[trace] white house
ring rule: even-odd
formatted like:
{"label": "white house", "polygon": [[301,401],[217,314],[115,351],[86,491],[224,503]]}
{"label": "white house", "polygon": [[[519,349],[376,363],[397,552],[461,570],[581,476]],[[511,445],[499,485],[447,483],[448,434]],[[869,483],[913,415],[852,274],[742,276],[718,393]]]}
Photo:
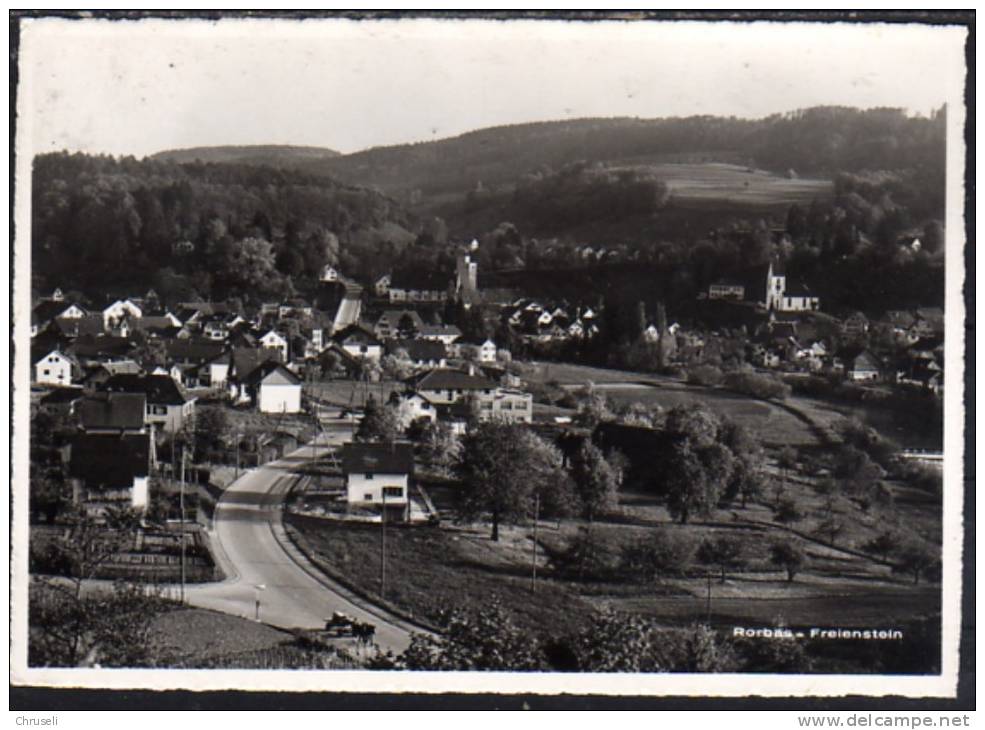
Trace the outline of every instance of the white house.
{"label": "white house", "polygon": [[126,315],[134,319],[140,319],[143,315],[141,308],[127,298],[126,300],[117,300],[102,310],[102,314],[104,322],[104,328],[108,330],[114,323],[119,321]]}
{"label": "white house", "polygon": [[35,361],[35,382],[46,385],[65,386],[72,384],[74,369],[78,367],[72,358],[56,348]]}
{"label": "white house", "polygon": [[432,325],[424,324],[419,329],[418,338],[426,340],[434,340],[439,341],[448,346],[452,345],[455,341],[461,337],[462,333],[458,326],[445,324],[439,325]]}
{"label": "white house", "polygon": [[101,434],[79,434],[71,444],[68,476],[73,490],[73,500],[91,513],[103,513],[108,506],[124,504],[140,510],[146,509],[149,502],[149,478],[153,461],[153,439],[150,434]]}
{"label": "white house", "polygon": [[385,444],[363,443],[344,443],[341,450],[342,469],[345,480],[347,500],[348,504],[358,504],[385,507],[388,517],[399,515],[406,519],[409,513],[409,483],[413,468],[413,447],[405,443]]}
{"label": "white house", "polygon": [[877,380],[880,376],[880,364],[877,358],[871,353],[867,351],[863,351],[854,360],[848,370],[849,378],[854,381],[864,381]]}
{"label": "white house", "polygon": [[379,277],[374,283],[374,291],[377,296],[384,297],[388,296],[392,279],[391,274],[387,273]]}
{"label": "white house", "polygon": [[241,382],[260,412],[271,413],[300,413],[302,387],[300,379],[283,365],[274,361],[265,361],[244,377]]}
{"label": "white house", "polygon": [[325,282],[335,282],[339,280],[339,273],[337,269],[331,265],[325,265],[320,272],[320,281]]}
{"label": "white house", "polygon": [[355,324],[334,334],[332,339],[341,346],[344,351],[355,358],[365,358],[369,360],[379,361],[383,353],[383,346],[379,339],[372,333]]}
{"label": "white house", "polygon": [[483,363],[496,363],[497,349],[495,342],[490,339],[486,339],[478,348],[478,362]]}
{"label": "white house", "polygon": [[279,351],[282,362],[287,362],[288,358],[288,343],[286,338],[274,330],[270,330],[258,339],[261,347]]}

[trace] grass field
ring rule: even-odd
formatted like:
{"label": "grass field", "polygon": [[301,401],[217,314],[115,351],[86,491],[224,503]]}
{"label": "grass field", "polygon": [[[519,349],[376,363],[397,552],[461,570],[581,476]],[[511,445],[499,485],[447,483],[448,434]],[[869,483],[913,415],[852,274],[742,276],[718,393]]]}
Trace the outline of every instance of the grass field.
{"label": "grass field", "polygon": [[303,387],[306,395],[316,398],[321,401],[342,407],[361,408],[365,405],[367,398],[372,397],[378,402],[387,400],[391,392],[403,390],[404,384],[398,381],[385,380],[375,383],[368,383],[349,380],[335,380],[312,383],[305,383]]}
{"label": "grass field", "polygon": [[794,203],[807,203],[816,198],[822,199],[831,196],[832,184],[830,180],[803,178],[790,179],[761,170],[723,163],[680,164],[668,163],[655,163],[643,166],[635,165],[628,166],[638,169],[644,169],[666,183],[675,202],[714,202],[735,205],[760,206],[788,206]]}
{"label": "grass field", "polygon": [[[556,381],[563,386],[578,387],[591,383],[618,406],[636,402],[668,409],[681,404],[700,403],[723,415],[727,415],[751,429],[768,445],[808,446],[818,444],[818,438],[809,425],[782,406],[722,390],[690,386],[678,379],[628,371],[614,370],[563,363],[542,362],[534,365],[522,377],[535,382]],[[840,416],[832,411],[826,413],[821,425],[826,425]],[[798,406],[797,399],[790,398],[791,405]]]}

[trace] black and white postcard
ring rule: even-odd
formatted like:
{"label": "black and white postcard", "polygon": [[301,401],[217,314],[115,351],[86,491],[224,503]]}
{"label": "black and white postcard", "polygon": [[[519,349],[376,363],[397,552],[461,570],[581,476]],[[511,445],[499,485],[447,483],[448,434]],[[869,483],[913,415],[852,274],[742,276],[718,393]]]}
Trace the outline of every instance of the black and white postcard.
{"label": "black and white postcard", "polygon": [[965,385],[965,223],[966,26],[939,18],[857,22],[768,19],[375,16],[107,15],[22,15],[17,30],[12,299],[12,683],[49,687],[611,695],[952,697],[956,693],[962,620],[964,515]]}

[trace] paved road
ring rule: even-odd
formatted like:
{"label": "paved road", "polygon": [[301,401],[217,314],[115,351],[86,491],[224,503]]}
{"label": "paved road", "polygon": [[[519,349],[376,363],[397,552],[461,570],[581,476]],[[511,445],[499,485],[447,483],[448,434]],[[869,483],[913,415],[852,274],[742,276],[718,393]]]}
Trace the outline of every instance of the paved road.
{"label": "paved road", "polygon": [[358,605],[346,597],[346,592],[309,565],[286,540],[281,521],[281,501],[299,477],[295,469],[316,455],[323,455],[349,435],[351,427],[347,420],[327,424],[315,447],[305,446],[285,458],[248,472],[227,488],[216,508],[214,538],[219,560],[229,577],[220,583],[194,585],[186,588],[187,601],[194,605],[254,619],[258,597],[260,621],[283,628],[320,628],[333,612],[340,611],[376,626],[376,641],[381,647],[398,653],[407,647],[412,627],[375,607],[360,601]]}

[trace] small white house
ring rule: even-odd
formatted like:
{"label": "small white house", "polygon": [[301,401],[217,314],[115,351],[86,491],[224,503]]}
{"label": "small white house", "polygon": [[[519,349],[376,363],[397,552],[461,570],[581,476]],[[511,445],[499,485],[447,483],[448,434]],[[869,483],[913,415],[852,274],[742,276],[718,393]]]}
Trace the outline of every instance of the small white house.
{"label": "small white house", "polygon": [[244,378],[242,383],[260,412],[271,413],[300,413],[302,387],[300,379],[279,362],[267,361],[261,364]]}
{"label": "small white house", "polygon": [[348,503],[386,507],[388,516],[399,514],[407,518],[409,505],[409,482],[413,469],[413,450],[411,444],[344,443],[340,453]]}
{"label": "small white house", "polygon": [[73,381],[73,370],[75,364],[71,357],[56,349],[43,356],[35,362],[35,380],[38,384],[61,386],[71,385]]}
{"label": "small white house", "polygon": [[392,279],[391,275],[390,273],[381,275],[374,283],[374,291],[377,296],[382,297],[388,296]]}
{"label": "small white house", "polygon": [[277,350],[280,354],[282,361],[287,363],[288,357],[288,343],[286,338],[274,330],[270,330],[258,339],[262,348]]}
{"label": "small white house", "polygon": [[495,342],[492,339],[487,339],[478,347],[478,362],[483,363],[496,363],[497,349]]}
{"label": "small white house", "polygon": [[320,281],[325,282],[335,282],[339,280],[339,273],[337,269],[331,265],[325,265],[320,272]]}
{"label": "small white house", "polygon": [[106,307],[102,312],[104,323],[104,328],[108,330],[115,323],[122,319],[126,315],[134,319],[141,319],[143,310],[130,300],[126,300],[118,300]]}

